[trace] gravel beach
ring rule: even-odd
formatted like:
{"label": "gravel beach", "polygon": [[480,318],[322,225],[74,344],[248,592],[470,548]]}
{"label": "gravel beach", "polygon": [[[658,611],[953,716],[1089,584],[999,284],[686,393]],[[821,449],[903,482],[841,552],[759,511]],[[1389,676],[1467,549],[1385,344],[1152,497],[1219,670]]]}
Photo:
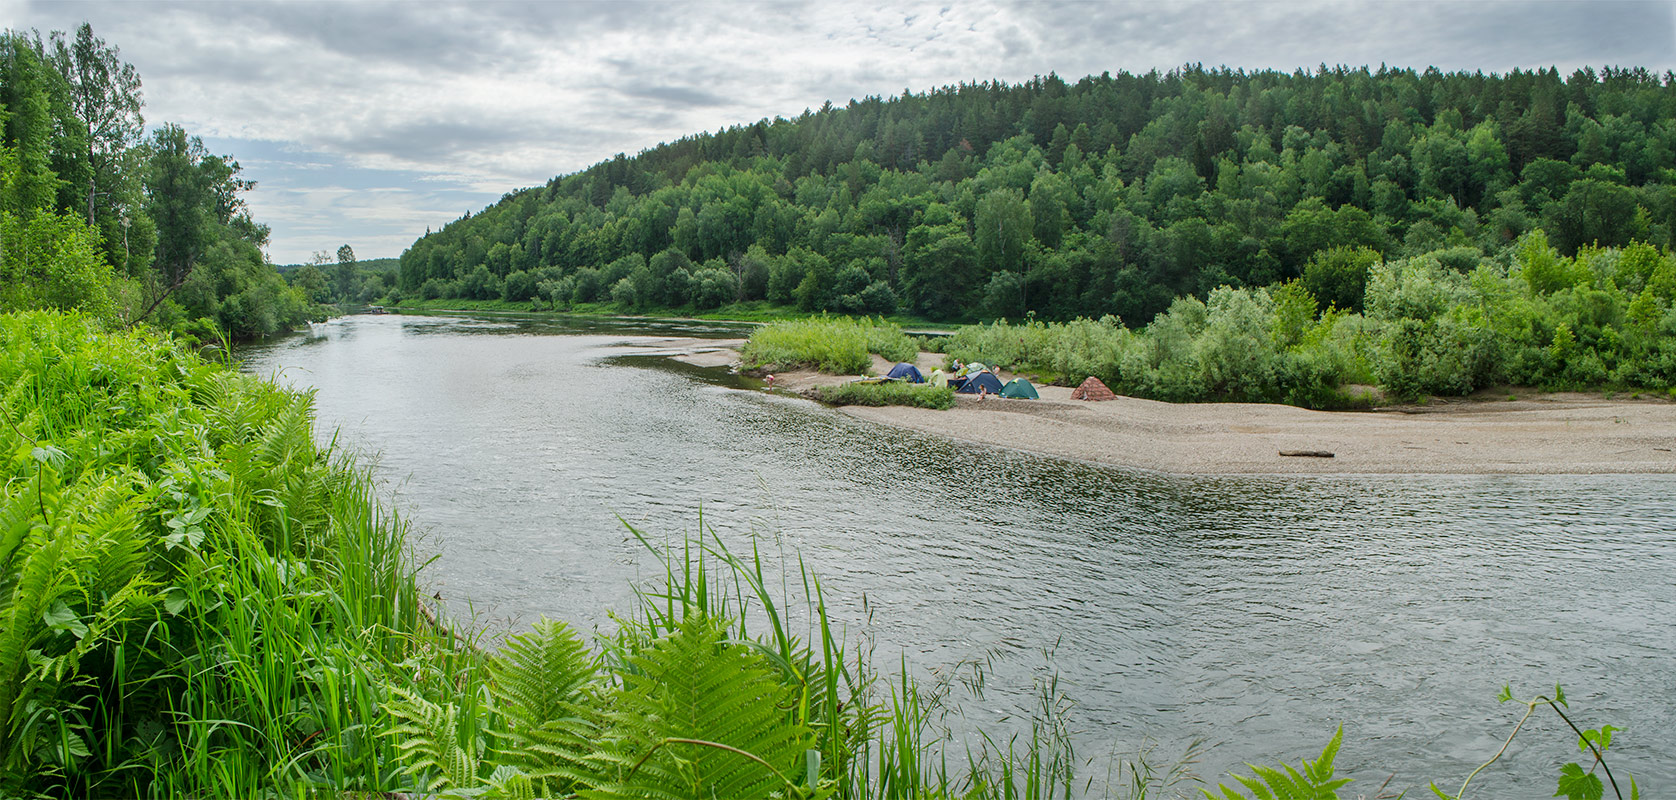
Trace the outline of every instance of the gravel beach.
{"label": "gravel beach", "polygon": [[[901,407],[844,407],[841,412],[860,419],[985,444],[1105,464],[1180,474],[1356,474],[1379,473],[1507,474],[1676,473],[1676,404],[1662,399],[1625,400],[1580,393],[1524,395],[1516,399],[1452,399],[1375,411],[1323,412],[1282,405],[1230,403],[1179,404],[1124,397],[1102,402],[1072,401],[1070,387],[1038,386],[1040,400],[1010,400],[959,395],[956,407],[946,411]],[[672,340],[658,344],[659,351],[701,367],[737,364],[739,341]],[[796,391],[855,379],[806,371],[776,374],[775,390]],[[942,354],[921,353],[918,366],[926,370],[942,365]],[[882,374],[891,365],[875,356],[875,371]],[[1330,453],[1331,457],[1281,453]]]}

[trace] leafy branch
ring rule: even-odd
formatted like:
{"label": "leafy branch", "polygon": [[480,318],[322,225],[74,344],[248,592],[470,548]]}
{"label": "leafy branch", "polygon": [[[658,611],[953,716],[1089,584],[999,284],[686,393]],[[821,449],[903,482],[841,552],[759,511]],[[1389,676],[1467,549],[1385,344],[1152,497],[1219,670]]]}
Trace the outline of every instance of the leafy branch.
{"label": "leafy branch", "polygon": [[[1526,702],[1526,710],[1496,754],[1472,771],[1455,794],[1446,793],[1433,782],[1429,788],[1442,800],[1462,800],[1471,781],[1480,773],[1502,757],[1525,724],[1542,707],[1551,708],[1578,737],[1578,750],[1593,754],[1594,762],[1587,771],[1576,762],[1566,763],[1561,769],[1556,796],[1563,796],[1570,800],[1601,800],[1604,796],[1605,784],[1593,773],[1596,766],[1600,767],[1618,800],[1624,797],[1605,759],[1605,751],[1609,749],[1614,731],[1622,730],[1608,724],[1598,729],[1581,729],[1565,712],[1569,705],[1562,687],[1556,683],[1552,699],[1541,694]],[[1505,684],[1497,700],[1504,703],[1514,699],[1510,686]],[[1632,775],[1628,776],[1631,789],[1630,800],[1639,800],[1639,791]]]}

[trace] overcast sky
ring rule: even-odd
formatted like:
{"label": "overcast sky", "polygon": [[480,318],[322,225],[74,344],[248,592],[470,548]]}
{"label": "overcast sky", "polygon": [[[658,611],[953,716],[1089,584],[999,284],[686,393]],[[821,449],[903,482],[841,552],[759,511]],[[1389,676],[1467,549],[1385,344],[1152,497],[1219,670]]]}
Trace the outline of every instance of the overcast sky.
{"label": "overcast sky", "polygon": [[1165,69],[1185,63],[1283,69],[1340,63],[1504,72],[1516,68],[1619,65],[1676,70],[1676,2],[1178,2],[706,3],[693,2],[387,3],[35,2],[0,0],[0,23],[17,29],[72,30],[84,20],[142,73],[147,124],[180,123],[218,153],[234,155],[259,186],[246,197],[256,217],[273,228],[270,258],[283,265],[348,242],[361,258],[396,256],[418,236],[516,189],[685,135],[863,97],[986,79],[1014,82],[1053,71],[1069,81],[1103,71]]}

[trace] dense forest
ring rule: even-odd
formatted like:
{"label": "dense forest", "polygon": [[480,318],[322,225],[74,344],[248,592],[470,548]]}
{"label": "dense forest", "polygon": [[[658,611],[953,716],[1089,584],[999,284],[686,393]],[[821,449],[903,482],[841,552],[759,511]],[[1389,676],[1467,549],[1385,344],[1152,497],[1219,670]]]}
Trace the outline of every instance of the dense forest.
{"label": "dense forest", "polygon": [[123,324],[141,322],[205,338],[261,336],[285,330],[320,312],[302,291],[288,286],[262,254],[269,230],[252,219],[239,195],[253,187],[232,157],[215,155],[180,126],[166,123],[145,136],[140,75],[84,23],[74,35],[7,32],[0,34],[0,292],[0,311],[27,308],[77,308]]}
{"label": "dense forest", "polygon": [[[1676,76],[1635,69],[1514,71],[1507,76],[1384,68],[1252,73],[1192,66],[1166,73],[1100,75],[1069,84],[1052,75],[1022,84],[977,83],[848,104],[693,136],[520,191],[421,238],[401,258],[399,292],[409,297],[612,304],[618,309],[710,309],[743,301],[842,313],[901,314],[937,321],[1114,319],[1137,330],[1155,320],[1189,321],[1185,342],[1209,328],[1313,330],[1313,347],[1337,338],[1361,342],[1304,383],[1405,373],[1386,387],[1398,391],[1467,391],[1495,382],[1666,387],[1676,382],[1676,354],[1661,346],[1676,329],[1669,312],[1676,287]],[[1175,399],[1291,396],[1284,377],[1261,392],[1184,389],[1135,391]],[[1258,309],[1237,320],[1218,319],[1218,296],[1246,298]],[[1209,312],[1159,316],[1180,299],[1212,301]],[[1301,344],[1294,334],[1268,343],[1283,349]],[[1154,353],[1145,368],[1154,371],[1170,357]],[[1116,361],[1091,371],[1118,376]],[[1380,301],[1367,309],[1371,281]]]}
{"label": "dense forest", "polygon": [[[1581,70],[1564,79],[1554,70],[1495,75],[1342,68],[1289,74],[1187,68],[1164,73],[1103,75],[1068,84],[1054,75],[1018,85],[979,82],[887,99],[877,97],[687,138],[521,191],[420,239],[402,257],[401,290],[412,295],[584,302],[605,299],[639,307],[706,307],[752,299],[844,312],[903,312],[934,319],[1015,318],[1029,311],[1049,320],[1113,314],[1142,325],[1180,295],[1204,296],[1216,286],[1262,286],[1303,275],[1312,256],[1334,247],[1369,248],[1385,259],[1447,250],[1453,262],[1498,253],[1527,231],[1542,227],[1563,256],[1587,244],[1672,243],[1676,206],[1676,81],[1640,70]],[[1341,308],[1358,304],[1350,287],[1332,287]]]}

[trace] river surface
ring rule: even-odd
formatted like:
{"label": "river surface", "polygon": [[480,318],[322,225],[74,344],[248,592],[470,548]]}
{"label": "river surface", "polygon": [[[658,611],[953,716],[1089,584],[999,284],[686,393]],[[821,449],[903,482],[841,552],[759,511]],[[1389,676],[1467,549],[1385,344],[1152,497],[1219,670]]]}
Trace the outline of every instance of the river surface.
{"label": "river surface", "polygon": [[[1525,698],[1562,684],[1583,727],[1619,726],[1610,762],[1635,774],[1646,797],[1668,796],[1676,777],[1676,476],[1479,476],[1183,477],[1089,465],[878,427],[799,399],[770,395],[733,376],[631,352],[660,336],[740,335],[737,329],[539,319],[359,316],[242,352],[246,370],[315,391],[322,433],[371,456],[425,550],[439,555],[423,574],[456,616],[514,627],[546,614],[585,629],[611,627],[607,610],[633,611],[632,582],[653,578],[655,567],[624,522],[660,541],[712,526],[731,547],[797,555],[821,578],[832,613],[853,639],[870,639],[876,666],[893,672],[903,657],[921,678],[984,669],[983,698],[953,681],[954,728],[1015,732],[1046,676],[1057,674],[1079,750],[1099,784],[1112,762],[1152,740],[1166,762],[1199,737],[1213,745],[1195,769],[1209,779],[1243,762],[1313,757],[1342,722],[1341,774],[1359,779],[1348,791],[1373,797],[1381,781],[1420,797],[1431,779],[1451,788],[1497,749],[1524,707],[1495,702],[1504,682]],[[1549,797],[1559,763],[1579,758],[1574,739],[1550,713],[1533,719],[1505,758],[1474,780],[1474,798]]]}

